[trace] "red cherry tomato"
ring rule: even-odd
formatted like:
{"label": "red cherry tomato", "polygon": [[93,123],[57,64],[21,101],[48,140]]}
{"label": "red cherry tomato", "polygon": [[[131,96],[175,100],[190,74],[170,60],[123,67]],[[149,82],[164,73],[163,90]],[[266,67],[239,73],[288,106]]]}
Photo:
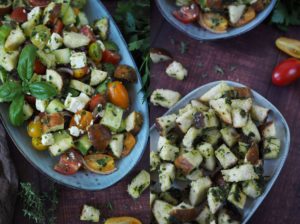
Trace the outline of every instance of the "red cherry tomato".
{"label": "red cherry tomato", "polygon": [[296,81],[300,76],[300,60],[294,59],[295,58],[291,58],[286,60],[285,60],[276,66],[273,72],[272,76],[272,80],[273,84],[279,86],[283,86],[288,85]]}
{"label": "red cherry tomato", "polygon": [[82,167],[82,163],[83,159],[81,155],[76,151],[72,149],[61,155],[60,159],[58,164],[55,165],[54,170],[64,175],[70,175],[74,174]]}
{"label": "red cherry tomato", "polygon": [[53,29],[53,33],[56,33],[61,34],[63,30],[64,26],[63,22],[59,19],[58,19],[55,24]]}
{"label": "red cherry tomato", "polygon": [[56,23],[60,15],[61,10],[61,6],[60,4],[56,4],[53,10],[51,11],[49,19],[47,23],[47,25],[54,26]]}
{"label": "red cherry tomato", "polygon": [[28,0],[28,3],[33,6],[45,7],[51,2],[48,0]]}
{"label": "red cherry tomato", "polygon": [[96,94],[98,95],[94,95],[91,99],[89,103],[89,107],[90,111],[94,111],[95,108],[100,104],[102,104],[104,107],[106,103],[106,97],[102,94]]}
{"label": "red cherry tomato", "polygon": [[115,65],[119,64],[120,60],[121,60],[121,56],[117,53],[107,50],[105,50],[104,52],[103,50],[102,61],[102,62],[106,63],[110,63]]}
{"label": "red cherry tomato", "polygon": [[46,68],[47,70],[46,65],[45,67],[39,59],[36,59],[35,61],[34,68],[34,72],[38,74],[45,74],[46,72]]}
{"label": "red cherry tomato", "polygon": [[189,6],[183,6],[178,10],[173,12],[173,16],[178,20],[185,24],[193,22],[198,18],[199,14],[200,11],[198,6],[196,4],[192,4]]}
{"label": "red cherry tomato", "polygon": [[83,26],[80,30],[81,33],[86,36],[92,41],[90,42],[95,42],[96,40],[96,39],[95,35],[91,29],[88,25],[84,25],[86,26]]}
{"label": "red cherry tomato", "polygon": [[25,9],[26,8],[21,7],[17,7],[19,8],[16,8],[12,11],[11,16],[12,19],[17,22],[22,23],[27,21],[27,13]]}

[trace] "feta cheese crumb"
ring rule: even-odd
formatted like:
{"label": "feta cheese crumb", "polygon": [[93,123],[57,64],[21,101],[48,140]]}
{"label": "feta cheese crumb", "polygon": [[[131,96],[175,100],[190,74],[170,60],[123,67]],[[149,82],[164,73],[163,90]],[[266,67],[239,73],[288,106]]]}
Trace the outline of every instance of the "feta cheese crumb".
{"label": "feta cheese crumb", "polygon": [[74,52],[71,52],[70,62],[72,70],[73,69],[77,69],[85,67],[87,64],[87,58],[85,53],[83,52],[78,52],[72,51]]}
{"label": "feta cheese crumb", "polygon": [[72,96],[70,93],[67,97],[64,103],[66,110],[70,111],[71,112],[75,113],[80,110],[84,109],[87,104],[90,100],[90,99],[86,94],[82,93],[77,97],[72,97]]}
{"label": "feta cheese crumb", "polygon": [[41,143],[46,146],[49,146],[54,144],[54,139],[53,134],[49,133],[44,134],[42,136]]}
{"label": "feta cheese crumb", "polygon": [[48,102],[49,101],[45,100],[36,99],[35,105],[37,110],[41,112],[45,112],[46,108],[48,104]]}
{"label": "feta cheese crumb", "polygon": [[78,128],[79,127],[73,126],[69,128],[70,134],[75,137],[77,137],[85,132],[83,130]]}
{"label": "feta cheese crumb", "polygon": [[78,125],[80,124],[81,116],[80,114],[75,114],[74,119],[74,120],[77,126]]}
{"label": "feta cheese crumb", "polygon": [[62,46],[63,44],[63,38],[57,33],[52,33],[52,34],[47,44],[47,45],[50,49],[51,50],[55,50]]}
{"label": "feta cheese crumb", "polygon": [[40,7],[34,7],[27,15],[27,20],[30,21],[32,19],[39,19],[40,16],[42,12]]}
{"label": "feta cheese crumb", "polygon": [[176,61],[174,61],[167,67],[166,71],[167,75],[174,78],[178,80],[182,80],[188,75],[188,71],[184,68],[182,64]]}

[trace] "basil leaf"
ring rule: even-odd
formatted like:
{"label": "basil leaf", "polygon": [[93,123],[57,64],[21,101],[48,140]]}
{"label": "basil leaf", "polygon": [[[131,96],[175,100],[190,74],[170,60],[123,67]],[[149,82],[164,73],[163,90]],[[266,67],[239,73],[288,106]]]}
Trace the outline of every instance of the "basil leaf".
{"label": "basil leaf", "polygon": [[23,94],[19,94],[19,95],[15,97],[15,98],[10,105],[9,110],[9,118],[11,122],[14,126],[20,126],[23,124],[24,120],[23,105],[24,107],[24,96]]}
{"label": "basil leaf", "polygon": [[38,99],[44,100],[42,99],[48,99],[53,97],[57,95],[57,90],[54,85],[50,84],[51,83],[40,81],[42,82],[36,82],[29,84],[29,90],[32,95]]}
{"label": "basil leaf", "polygon": [[3,24],[0,28],[0,45],[4,45],[7,37],[8,37],[11,31],[12,30],[10,26],[4,25]]}
{"label": "basil leaf", "polygon": [[0,86],[0,99],[4,102],[9,102],[14,100],[14,98],[22,92],[22,88],[20,84],[20,83],[13,81],[9,81]]}
{"label": "basil leaf", "polygon": [[37,52],[37,48],[33,45],[26,45],[23,49],[20,55],[17,69],[19,76],[23,81],[29,81],[31,78],[34,72],[33,70]]}
{"label": "basil leaf", "polygon": [[7,72],[4,68],[0,66],[0,80],[3,84],[4,83],[7,81]]}

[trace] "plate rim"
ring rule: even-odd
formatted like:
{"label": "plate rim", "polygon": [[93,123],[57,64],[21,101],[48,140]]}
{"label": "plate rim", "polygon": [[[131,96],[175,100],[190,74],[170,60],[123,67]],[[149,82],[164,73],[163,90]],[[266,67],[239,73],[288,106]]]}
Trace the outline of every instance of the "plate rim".
{"label": "plate rim", "polygon": [[166,12],[163,8],[161,1],[167,1],[165,0],[155,0],[157,6],[160,12],[163,16],[165,20],[175,28],[184,34],[196,40],[203,41],[212,41],[216,40],[227,39],[239,36],[248,32],[255,28],[263,22],[270,14],[275,6],[277,2],[277,0],[271,0],[271,3],[262,11],[258,14],[263,14],[258,18],[256,18],[243,26],[236,28],[231,28],[233,29],[237,29],[241,31],[236,33],[231,34],[227,32],[218,34],[207,31],[200,27],[202,29],[210,34],[210,33],[215,36],[211,37],[204,37],[193,32],[188,31],[185,29],[185,25],[186,26],[195,25],[193,24],[183,24],[184,26],[180,26],[174,22],[174,19],[172,19],[170,14]]}
{"label": "plate rim", "polygon": [[[290,129],[284,117],[280,111],[267,99],[252,88],[250,88],[252,92],[256,94],[264,100],[268,102],[275,109],[274,113],[277,113],[281,119],[284,126],[286,130],[286,136],[287,142],[282,149],[285,152],[283,152],[281,161],[279,162],[279,166],[277,167],[275,172],[272,177],[268,182],[268,184],[264,191],[262,195],[255,199],[254,198],[255,203],[253,206],[253,208],[246,217],[245,216],[243,221],[242,219],[242,224],[246,224],[256,211],[265,199],[268,194],[273,187],[279,176],[284,166],[288,156],[290,149],[290,140],[291,142],[290,133]],[[173,112],[173,108],[185,101],[200,90],[201,89],[210,86],[215,86],[220,83],[224,82],[230,85],[231,84],[236,85],[234,86],[246,87],[246,85],[234,81],[226,80],[218,80],[220,81],[215,81],[207,83],[196,88],[186,95],[175,104],[162,115],[160,116],[164,116],[169,114]],[[151,137],[151,133],[156,130],[155,129],[155,123],[151,125],[150,132],[150,139]],[[150,151],[154,151],[152,150],[151,149],[151,145],[150,147]]]}
{"label": "plate rim", "polygon": [[[0,118],[1,122],[10,138],[18,150],[25,158],[34,168],[54,182],[67,187],[74,189],[88,191],[98,191],[106,189],[111,187],[119,182],[129,175],[133,170],[140,162],[145,152],[147,147],[148,141],[146,141],[141,145],[142,149],[137,159],[135,164],[129,169],[117,178],[110,182],[110,183],[103,187],[100,186],[96,187],[76,186],[69,183],[60,181],[43,170],[31,160],[27,154],[21,149],[22,147],[17,144],[17,140],[13,136],[10,130],[7,126],[8,126],[8,121],[7,123],[0,112]],[[90,4],[98,4],[103,10],[107,15],[111,24],[116,28],[117,33],[120,38],[121,43],[124,45],[128,53],[131,62],[136,71],[137,75],[138,83],[142,85],[142,79],[134,59],[132,55],[128,49],[128,46],[119,28],[114,20],[112,16],[104,5],[101,1],[95,1]],[[144,119],[143,125],[145,130],[145,134],[148,140],[150,131],[149,128],[149,109],[148,104],[144,101],[145,106],[145,110]],[[138,95],[140,92],[135,93]],[[142,92],[141,90],[141,94],[145,94]]]}

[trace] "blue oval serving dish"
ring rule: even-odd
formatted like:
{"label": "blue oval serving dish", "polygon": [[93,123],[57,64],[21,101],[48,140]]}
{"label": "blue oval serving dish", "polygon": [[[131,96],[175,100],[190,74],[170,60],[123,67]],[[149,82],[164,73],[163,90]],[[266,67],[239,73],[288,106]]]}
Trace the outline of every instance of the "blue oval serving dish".
{"label": "blue oval serving dish", "polygon": [[175,0],[156,0],[156,3],[160,11],[167,21],[173,26],[182,32],[195,39],[200,40],[212,40],[229,38],[240,35],[249,31],[253,29],[258,25],[263,22],[263,21],[271,12],[276,4],[276,0],[271,0],[270,4],[261,12],[257,15],[255,19],[243,26],[235,28],[231,28],[225,33],[221,33],[219,34],[208,31],[200,27],[200,25],[194,24],[184,24],[177,20],[171,13],[179,8],[175,5]]}
{"label": "blue oval serving dish", "polygon": [[[54,171],[53,168],[59,158],[52,158],[47,151],[41,152],[34,150],[31,144],[31,139],[28,137],[25,125],[20,128],[12,126],[9,121],[8,112],[8,104],[0,104],[0,113],[1,119],[8,133],[11,137],[18,149],[29,162],[40,171],[48,176],[58,183],[74,188],[85,190],[100,190],[112,186],[126,176],[134,167],[138,163],[142,156],[147,144],[149,132],[148,106],[146,102],[143,102],[143,94],[139,91],[142,87],[142,83],[140,75],[138,73],[138,83],[129,85],[129,92],[131,103],[132,103],[131,108],[142,113],[144,118],[144,123],[142,128],[137,137],[137,142],[132,152],[126,157],[117,162],[117,171],[108,175],[103,175],[92,173],[88,171],[81,171],[74,175],[68,176],[62,175]],[[132,57],[127,48],[127,45],[112,17],[100,1],[89,1],[84,9],[90,22],[91,22],[102,17],[108,17],[110,22],[110,37],[119,47],[122,58],[121,63],[130,65],[138,71],[138,70]]]}

